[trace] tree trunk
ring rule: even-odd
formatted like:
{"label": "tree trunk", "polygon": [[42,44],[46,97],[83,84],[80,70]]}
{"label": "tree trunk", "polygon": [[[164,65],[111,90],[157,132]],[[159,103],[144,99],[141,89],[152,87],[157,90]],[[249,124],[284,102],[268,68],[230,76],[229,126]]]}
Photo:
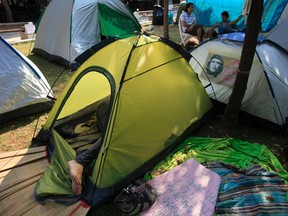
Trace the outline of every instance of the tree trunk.
{"label": "tree trunk", "polygon": [[163,24],[163,37],[167,39],[169,39],[169,35],[168,22],[168,8],[169,0],[164,0],[164,9]]}
{"label": "tree trunk", "polygon": [[238,122],[238,117],[240,109],[245,93],[247,84],[255,53],[257,43],[257,39],[259,32],[261,28],[261,17],[263,9],[263,0],[252,0],[252,3],[249,15],[248,16],[246,32],[240,60],[239,66],[233,90],[231,95],[222,120],[225,126],[230,127],[236,126]]}
{"label": "tree trunk", "polygon": [[9,5],[7,0],[2,0],[3,5],[5,13],[6,22],[13,22],[13,16]]}

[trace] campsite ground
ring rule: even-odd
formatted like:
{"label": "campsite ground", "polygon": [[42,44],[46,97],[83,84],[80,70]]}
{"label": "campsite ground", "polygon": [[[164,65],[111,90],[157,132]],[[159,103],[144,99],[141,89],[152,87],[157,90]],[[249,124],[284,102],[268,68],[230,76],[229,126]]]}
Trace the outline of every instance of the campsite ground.
{"label": "campsite ground", "polygon": [[[213,137],[231,137],[265,145],[275,154],[286,169],[288,168],[288,138],[287,133],[280,133],[270,129],[260,127],[259,125],[251,125],[241,119],[238,125],[234,128],[225,128],[221,120],[221,115],[217,115],[208,120],[200,127],[191,134],[192,136]],[[0,125],[0,152],[7,151],[17,150],[31,147],[31,142],[32,138],[40,129],[46,120],[48,115],[47,113],[43,113],[35,115],[21,118]],[[51,86],[53,85],[53,91],[56,98],[60,93],[73,73],[72,73],[60,66],[46,61],[47,60],[35,55],[29,53],[33,46],[33,43],[29,42],[30,43],[17,44],[13,46],[24,54],[28,56],[39,68],[44,74]],[[177,25],[169,25],[169,39],[177,43],[181,42],[180,41]],[[109,203],[99,210],[90,214],[92,215],[111,215],[111,203]],[[150,33],[158,35],[163,35],[163,26],[154,26],[153,30],[149,31]],[[61,73],[61,75],[54,86],[54,82]]]}

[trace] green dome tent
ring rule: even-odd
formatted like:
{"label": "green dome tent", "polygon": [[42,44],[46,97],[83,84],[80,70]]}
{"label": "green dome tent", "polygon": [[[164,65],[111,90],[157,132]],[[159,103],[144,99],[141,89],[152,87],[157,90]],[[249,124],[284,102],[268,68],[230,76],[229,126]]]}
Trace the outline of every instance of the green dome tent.
{"label": "green dome tent", "polygon": [[[77,60],[81,65],[69,82],[52,109],[47,121],[38,137],[46,137],[49,141],[49,150],[52,155],[50,165],[39,181],[35,190],[36,199],[43,204],[48,200],[68,204],[75,202],[81,198],[92,206],[97,207],[129,183],[142,175],[166,155],[171,149],[177,145],[206,118],[212,107],[212,103],[189,63],[190,55],[178,45],[168,40],[154,36],[136,35],[125,39],[110,38],[96,45],[82,54]],[[84,189],[81,196],[72,195],[71,182],[67,168],[67,162],[75,157],[78,152],[96,143],[102,136],[102,143],[99,154],[95,156],[95,161],[86,170],[84,178]],[[84,123],[86,128],[92,122],[95,117],[90,117],[96,112],[96,122],[103,121],[104,128],[101,129],[100,124],[96,124],[99,130],[95,130],[91,133],[75,134],[78,127]],[[106,118],[101,119],[105,114],[98,111],[107,97],[108,99]]]}
{"label": "green dome tent", "polygon": [[36,36],[34,48],[32,52],[43,56],[49,60],[56,62],[65,66],[74,68],[75,58],[88,49],[101,41],[101,37],[126,37],[130,34],[136,31],[141,32],[141,27],[139,23],[128,8],[119,0],[70,0],[66,1],[58,0],[52,0],[49,4],[40,20],[36,30]]}

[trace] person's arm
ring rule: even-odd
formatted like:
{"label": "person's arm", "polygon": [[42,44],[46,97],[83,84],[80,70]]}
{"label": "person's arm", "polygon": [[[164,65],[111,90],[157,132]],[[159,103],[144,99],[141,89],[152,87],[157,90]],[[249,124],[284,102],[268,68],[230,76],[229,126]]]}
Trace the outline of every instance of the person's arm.
{"label": "person's arm", "polygon": [[230,22],[230,26],[233,26],[234,25],[242,19],[243,15],[241,14],[242,15],[238,16],[238,18],[233,21]]}
{"label": "person's arm", "polygon": [[186,21],[185,18],[184,11],[181,12],[183,13],[181,13],[179,18],[181,23],[182,27],[186,27],[187,28],[189,26]]}
{"label": "person's arm", "polygon": [[181,18],[180,16],[180,21],[183,23],[181,23],[183,27],[187,27],[188,28],[192,26],[193,27],[195,25],[196,21],[195,19],[191,25],[188,24],[184,18],[184,17]]}
{"label": "person's arm", "polygon": [[188,25],[187,29],[189,32],[193,30],[193,27],[197,25],[197,21],[195,19],[191,25],[187,24]]}
{"label": "person's arm", "polygon": [[185,27],[189,28],[190,26],[185,20],[181,20],[183,28],[184,27]]}
{"label": "person's arm", "polygon": [[213,29],[218,28],[220,25],[219,21],[218,23],[217,23],[213,26],[209,28]]}

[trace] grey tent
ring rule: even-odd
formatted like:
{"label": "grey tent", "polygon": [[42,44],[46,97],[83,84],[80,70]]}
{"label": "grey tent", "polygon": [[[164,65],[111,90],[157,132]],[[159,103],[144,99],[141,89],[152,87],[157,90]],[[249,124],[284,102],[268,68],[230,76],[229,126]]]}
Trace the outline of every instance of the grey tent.
{"label": "grey tent", "polygon": [[52,108],[53,103],[51,99],[46,96],[52,97],[51,87],[49,85],[46,79],[36,65],[25,56],[19,52],[10,45],[0,36],[0,66],[1,64],[0,73],[0,122],[2,123],[25,115],[32,114],[50,109]]}
{"label": "grey tent", "polygon": [[285,50],[288,51],[288,17],[285,17],[287,18],[282,21],[276,26],[268,33],[266,39],[277,44]]}
{"label": "grey tent", "polygon": [[[256,120],[260,120],[267,125],[278,126],[286,128],[288,123],[288,52],[285,48],[286,43],[282,44],[282,37],[287,41],[287,28],[280,24],[278,28],[285,28],[281,30],[277,29],[266,38],[260,38],[257,45],[252,67],[247,85],[247,88],[241,106],[241,110],[248,114]],[[215,101],[227,104],[233,88],[239,64],[245,33],[231,33],[208,41],[199,46],[191,52],[192,56],[190,63],[193,68],[198,75],[202,83],[206,88],[206,91],[209,95]],[[218,61],[220,71],[209,70],[209,66],[214,63]],[[283,44],[284,47],[279,46]]]}

